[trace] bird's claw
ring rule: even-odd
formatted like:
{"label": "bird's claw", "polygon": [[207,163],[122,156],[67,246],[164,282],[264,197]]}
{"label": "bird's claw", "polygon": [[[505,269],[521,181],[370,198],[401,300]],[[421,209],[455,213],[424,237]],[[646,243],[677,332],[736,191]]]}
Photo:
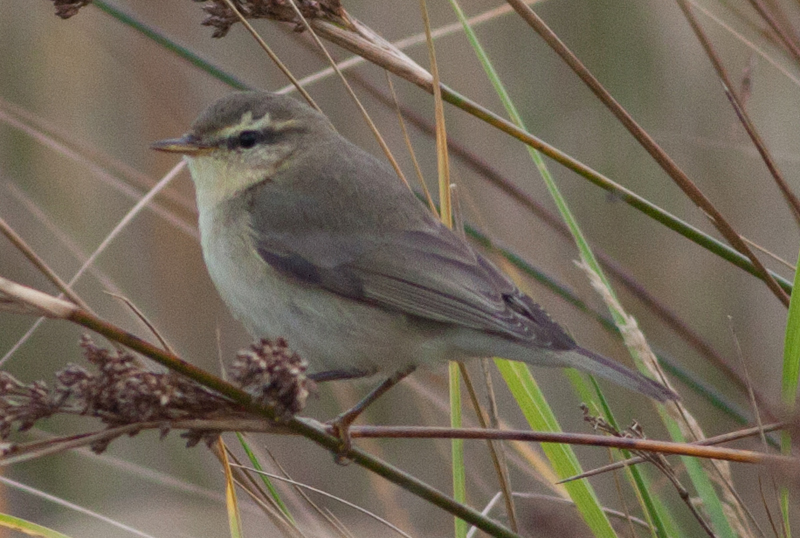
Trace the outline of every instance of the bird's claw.
{"label": "bird's claw", "polygon": [[352,416],[347,413],[344,413],[327,422],[333,429],[333,435],[339,438],[340,444],[334,459],[337,464],[343,465],[347,465],[352,461],[348,454],[352,448],[352,442],[349,430],[352,423],[358,416]]}

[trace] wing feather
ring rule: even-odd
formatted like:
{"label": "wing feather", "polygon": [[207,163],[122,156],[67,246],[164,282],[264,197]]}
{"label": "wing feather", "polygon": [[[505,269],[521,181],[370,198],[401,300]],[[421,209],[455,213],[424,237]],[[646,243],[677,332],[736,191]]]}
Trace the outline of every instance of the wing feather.
{"label": "wing feather", "polygon": [[[241,199],[252,216],[251,226],[256,249],[264,261],[276,270],[304,285],[315,286],[354,300],[375,304],[413,316],[533,341],[538,345],[559,349],[573,349],[576,344],[554,321],[490,262],[432,216],[388,170],[373,159],[363,159],[363,152],[354,146],[346,144],[340,148],[336,169],[317,166],[314,160],[303,161],[290,180],[302,184],[293,190],[281,186],[281,178],[268,179],[250,189]],[[358,174],[375,178],[381,188],[365,188],[349,179]],[[350,153],[362,155],[360,159],[351,158]]]}
{"label": "wing feather", "polygon": [[572,348],[576,344],[545,313],[490,262],[445,228],[437,225],[429,229],[404,232],[336,237],[333,233],[327,242],[316,232],[310,241],[301,234],[292,234],[291,243],[285,233],[280,237],[262,233],[257,236],[257,249],[263,260],[283,274],[307,285],[317,286],[351,299],[375,304],[421,318],[499,333],[512,338],[535,340],[539,345]]}

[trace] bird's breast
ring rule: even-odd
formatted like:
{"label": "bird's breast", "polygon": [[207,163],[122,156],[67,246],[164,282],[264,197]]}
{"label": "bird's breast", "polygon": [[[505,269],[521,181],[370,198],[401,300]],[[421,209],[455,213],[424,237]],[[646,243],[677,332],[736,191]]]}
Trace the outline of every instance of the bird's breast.
{"label": "bird's breast", "polygon": [[273,339],[283,336],[289,345],[311,364],[311,371],[356,370],[372,373],[380,371],[392,372],[411,364],[431,363],[446,358],[448,351],[444,341],[423,333],[402,314],[343,297],[312,285],[300,283],[277,272],[264,261],[257,252],[247,213],[230,211],[225,208],[201,208],[199,221],[203,254],[212,280],[221,296],[235,317],[241,321],[252,336]]}
{"label": "bird's breast", "polygon": [[232,312],[254,336],[272,338],[282,336],[283,320],[289,301],[290,290],[277,273],[262,261],[255,248],[246,213],[233,211],[222,205],[211,209],[201,209],[199,221],[203,254],[210,276],[221,296]]}

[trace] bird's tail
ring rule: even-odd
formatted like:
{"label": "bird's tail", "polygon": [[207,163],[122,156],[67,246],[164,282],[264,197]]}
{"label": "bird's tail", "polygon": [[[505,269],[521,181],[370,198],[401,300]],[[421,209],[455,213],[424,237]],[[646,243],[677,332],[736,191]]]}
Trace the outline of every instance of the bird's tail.
{"label": "bird's tail", "polygon": [[629,369],[607,358],[581,347],[577,347],[572,350],[557,352],[558,359],[566,365],[607,379],[621,386],[641,393],[649,397],[662,402],[670,400],[679,400],[680,398],[675,392],[663,385],[639,373]]}

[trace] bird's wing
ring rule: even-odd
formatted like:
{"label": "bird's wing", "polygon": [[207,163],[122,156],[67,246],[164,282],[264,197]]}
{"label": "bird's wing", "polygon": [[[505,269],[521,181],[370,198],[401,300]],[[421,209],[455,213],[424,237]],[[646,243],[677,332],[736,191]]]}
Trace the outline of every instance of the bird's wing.
{"label": "bird's wing", "polygon": [[575,342],[539,307],[492,264],[449,230],[436,223],[411,231],[400,231],[338,234],[322,231],[299,233],[271,233],[261,230],[256,236],[256,247],[263,260],[279,272],[302,283],[323,288],[348,298],[373,304],[423,318],[501,334],[511,337],[534,340],[540,345],[571,350]]}

